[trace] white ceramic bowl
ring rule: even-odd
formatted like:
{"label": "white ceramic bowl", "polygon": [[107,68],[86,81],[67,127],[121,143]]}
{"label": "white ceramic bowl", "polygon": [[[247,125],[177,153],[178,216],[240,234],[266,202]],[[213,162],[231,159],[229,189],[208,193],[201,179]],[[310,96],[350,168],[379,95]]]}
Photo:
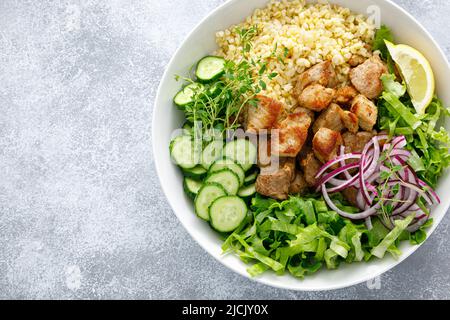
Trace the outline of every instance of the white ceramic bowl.
{"label": "white ceramic bowl", "polygon": [[[244,276],[249,277],[246,271],[247,266],[233,255],[221,256],[221,241],[214,231],[194,214],[192,202],[184,195],[180,170],[171,162],[168,150],[172,132],[184,123],[183,116],[173,105],[172,99],[180,87],[180,83],[174,80],[174,74],[185,74],[192,64],[216,49],[215,32],[240,22],[252,13],[254,9],[264,7],[269,0],[231,0],[219,7],[207,17],[192,31],[172,58],[161,81],[155,103],[153,117],[153,148],[156,169],[164,192],[173,210],[183,225],[193,238],[210,254],[226,266]],[[447,87],[450,82],[450,69],[446,57],[431,36],[413,17],[392,2],[385,0],[331,0],[330,2],[349,8],[355,12],[366,14],[369,7],[375,5],[380,9],[382,23],[388,25],[395,33],[396,42],[408,44],[420,50],[430,61],[435,73],[438,95],[450,107],[450,92]],[[403,254],[397,261],[390,257],[365,263],[342,264],[338,270],[323,270],[300,281],[288,275],[279,277],[270,272],[254,279],[262,283],[276,287],[297,290],[328,290],[346,287],[372,279],[394,267],[418,249],[418,246],[412,246],[405,242],[401,247]],[[450,205],[450,197],[446,196],[450,187],[450,177],[448,172],[442,178],[437,192],[442,196],[442,203],[433,211],[434,225],[429,231],[430,235],[442,219]]]}

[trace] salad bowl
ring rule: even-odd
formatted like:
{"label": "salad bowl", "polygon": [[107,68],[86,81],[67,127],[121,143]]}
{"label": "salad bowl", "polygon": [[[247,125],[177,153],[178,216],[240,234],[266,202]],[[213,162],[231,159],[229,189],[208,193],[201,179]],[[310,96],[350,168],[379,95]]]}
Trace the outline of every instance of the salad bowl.
{"label": "salad bowl", "polygon": [[[271,286],[285,289],[311,291],[339,289],[370,280],[395,267],[416,251],[421,246],[413,246],[406,242],[400,245],[401,255],[397,260],[388,255],[383,259],[362,263],[343,265],[338,270],[324,270],[300,280],[288,275],[281,276],[268,272],[252,279],[246,271],[247,267],[236,255],[223,255],[221,247],[222,241],[217,233],[195,215],[192,202],[184,195],[181,172],[171,160],[168,148],[175,130],[182,127],[184,114],[173,107],[173,98],[180,86],[174,75],[183,75],[191,67],[192,63],[216,50],[215,33],[242,21],[256,9],[267,5],[268,0],[230,0],[219,7],[198,24],[181,45],[169,63],[160,83],[155,102],[153,114],[152,132],[153,150],[156,170],[163,190],[171,207],[179,220],[194,240],[210,254],[225,266],[241,275]],[[450,92],[447,87],[450,82],[450,67],[445,55],[431,35],[407,12],[389,0],[333,0],[329,3],[340,5],[363,15],[378,14],[382,23],[390,27],[398,42],[411,45],[424,54],[434,71],[437,94],[446,106],[450,106]],[[429,238],[444,217],[450,205],[450,199],[447,195],[450,188],[450,173],[446,172],[440,179],[436,192],[441,195],[442,201],[432,212],[434,223],[427,233]],[[450,124],[444,124],[445,130],[450,131]]]}

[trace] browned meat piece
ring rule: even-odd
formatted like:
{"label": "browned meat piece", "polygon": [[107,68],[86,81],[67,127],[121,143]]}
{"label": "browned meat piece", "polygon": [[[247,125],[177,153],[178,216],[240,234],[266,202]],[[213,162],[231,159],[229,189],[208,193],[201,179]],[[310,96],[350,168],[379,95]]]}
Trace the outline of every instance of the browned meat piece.
{"label": "browned meat piece", "polygon": [[339,132],[345,128],[341,119],[341,113],[343,110],[336,104],[332,103],[327,109],[323,111],[314,123],[313,128],[313,132],[315,133],[321,128],[327,128]]}
{"label": "browned meat piece", "polygon": [[355,134],[350,132],[345,132],[342,136],[344,144],[346,148],[345,152],[348,153],[358,152],[362,152],[366,144],[374,137],[376,133],[372,132],[359,132]]}
{"label": "browned meat piece", "polygon": [[312,148],[311,146],[312,142],[312,138],[310,138],[313,135],[311,134],[307,137],[311,139],[307,139],[310,141],[307,141],[301,151],[298,155],[297,157],[298,161],[298,164],[301,164],[301,161],[310,153],[312,153]]}
{"label": "browned meat piece", "polygon": [[270,167],[261,169],[261,173],[258,175],[255,186],[257,192],[268,197],[280,200],[284,200],[288,198],[289,188],[293,179],[295,171],[295,158],[280,158],[280,163],[278,168],[274,168]]}
{"label": "browned meat piece", "polygon": [[309,128],[311,124],[311,118],[304,112],[291,113],[284,119],[278,123],[274,128],[279,130],[272,130],[272,140],[275,139],[272,147],[273,147],[272,153],[277,156],[292,157],[296,157],[301,150],[307,138]]}
{"label": "browned meat piece", "polygon": [[303,173],[302,173],[299,171],[297,171],[295,175],[294,179],[291,183],[289,189],[289,194],[303,194],[308,189],[308,185],[304,177]]}
{"label": "browned meat piece", "polygon": [[311,110],[317,112],[319,112],[328,107],[332,101],[335,93],[335,89],[326,88],[319,84],[314,84],[305,88],[298,98],[298,102],[300,106]]}
{"label": "browned meat piece", "polygon": [[348,105],[358,94],[357,90],[354,87],[350,86],[345,86],[347,87],[337,88],[336,93],[334,98],[334,102],[335,102],[342,105]]}
{"label": "browned meat piece", "polygon": [[337,84],[337,79],[335,71],[332,65],[331,61],[326,61],[315,65],[301,74],[298,79],[293,94],[298,98],[304,89],[309,86],[313,84],[319,84],[325,87],[334,88]]}
{"label": "browned meat piece", "polygon": [[300,164],[304,173],[304,176],[305,180],[310,187],[314,187],[316,183],[317,182],[315,177],[319,171],[322,165],[321,164],[315,157],[313,152],[309,152],[302,160],[301,158]]}
{"label": "browned meat piece", "polygon": [[288,198],[290,182],[285,171],[281,170],[275,172],[271,174],[265,174],[263,169],[260,175],[258,175],[255,186],[256,186],[256,191],[262,195],[273,198],[279,200],[284,200]]}
{"label": "browned meat piece", "polygon": [[382,83],[380,77],[384,74],[388,73],[388,69],[386,66],[376,54],[362,64],[355,68],[350,71],[350,79],[354,87],[362,94],[368,98],[371,99],[377,98],[381,93],[383,89]]}
{"label": "browned meat piece", "polygon": [[353,113],[349,111],[343,110],[341,108],[340,114],[343,125],[352,133],[354,133],[358,132],[359,126],[359,121],[357,116]]}
{"label": "browned meat piece", "polygon": [[350,110],[353,113],[357,116],[359,121],[359,125],[363,130],[367,131],[371,131],[376,123],[378,114],[378,110],[376,106],[373,102],[362,95],[358,95],[353,101]]}
{"label": "browned meat piece", "polygon": [[352,187],[343,190],[342,193],[345,199],[352,205],[356,207],[358,206],[357,203],[357,196],[358,190]]}
{"label": "browned meat piece", "polygon": [[315,119],[315,113],[312,111],[308,109],[302,107],[298,107],[292,112],[294,113],[303,112],[307,114],[310,118],[311,119],[311,123],[313,123]]}
{"label": "browned meat piece", "polygon": [[318,160],[324,163],[336,157],[340,147],[343,143],[342,137],[340,133],[336,131],[331,130],[327,128],[320,128],[315,135],[313,139],[313,149],[314,153]]}
{"label": "browned meat piece", "polygon": [[348,63],[349,63],[351,67],[355,67],[363,63],[366,59],[362,56],[354,54],[350,59]]}
{"label": "browned meat piece", "polygon": [[259,100],[257,106],[247,105],[247,132],[254,133],[258,133],[262,129],[269,129],[273,127],[283,109],[283,105],[279,102],[275,100],[259,94],[256,98]]}
{"label": "browned meat piece", "polygon": [[293,181],[295,177],[295,171],[296,167],[295,158],[289,157],[283,157],[279,158],[279,164],[280,168],[281,168],[287,172],[290,178],[290,181]]}

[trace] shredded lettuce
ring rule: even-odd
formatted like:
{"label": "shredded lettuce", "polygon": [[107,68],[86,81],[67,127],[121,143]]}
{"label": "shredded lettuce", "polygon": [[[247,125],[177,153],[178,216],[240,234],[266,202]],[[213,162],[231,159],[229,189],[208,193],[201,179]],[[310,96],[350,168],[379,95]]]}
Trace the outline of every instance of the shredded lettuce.
{"label": "shredded lettuce", "polygon": [[354,257],[351,257],[356,261],[361,261],[364,257],[364,251],[362,248],[361,239],[363,232],[366,229],[351,223],[347,223],[344,228],[342,228],[339,234],[339,238],[344,241],[350,244],[354,251]]}
{"label": "shredded lettuce", "polygon": [[420,227],[420,229],[413,233],[408,233],[410,242],[413,245],[417,245],[422,243],[426,240],[427,234],[425,230],[430,227],[433,223],[433,219],[429,219],[424,225]]}
{"label": "shredded lettuce", "polygon": [[411,110],[401,102],[397,96],[397,92],[393,93],[389,91],[384,91],[381,98],[385,101],[385,106],[388,110],[390,114],[392,114],[397,121],[397,117],[399,117],[410,127],[415,131],[421,124],[421,120],[417,116],[413,114]]}
{"label": "shredded lettuce", "polygon": [[[329,209],[323,199],[316,195],[307,198],[293,197],[285,201],[276,201],[257,195],[251,200],[251,213],[243,224],[224,241],[223,248],[224,252],[234,252],[245,262],[251,265],[247,270],[251,276],[257,276],[269,270],[279,274],[289,273],[295,277],[302,278],[319,270],[324,266],[329,269],[337,268],[342,261],[348,263],[366,261],[375,256],[371,252],[377,247],[388,246],[385,251],[395,256],[399,253],[396,243],[397,236],[392,244],[390,233],[377,218],[373,218],[373,228],[369,231],[363,223],[358,223],[343,218]],[[334,200],[340,206],[344,206],[352,210],[359,210],[348,205],[340,195],[334,195]],[[407,235],[406,240],[414,237],[402,229]]]}
{"label": "shredded lettuce", "polygon": [[395,75],[391,74],[385,74],[381,76],[381,78],[382,84],[386,91],[391,93],[398,98],[402,97],[406,92],[407,89],[406,84],[397,82],[396,79]]}
{"label": "shredded lettuce", "polygon": [[[376,247],[371,250],[371,254],[379,258],[383,258],[385,254],[394,244],[397,239],[413,220],[416,215],[412,214],[405,219],[399,220],[394,221],[394,227],[384,238]],[[397,257],[399,251],[395,248],[390,249],[395,253],[394,257]]]}
{"label": "shredded lettuce", "polygon": [[378,102],[378,129],[388,131],[391,136],[404,135],[408,143],[407,147],[412,153],[409,163],[414,170],[418,173],[419,177],[432,187],[436,187],[438,180],[446,168],[450,167],[450,156],[449,152],[450,136],[443,126],[446,117],[450,115],[449,109],[445,108],[441,100],[439,100],[436,96],[427,108],[425,115],[418,116],[413,106],[411,99],[406,90],[406,85],[397,81],[395,66],[384,41],[394,42],[394,38],[392,33],[388,27],[382,26],[376,33],[373,45],[373,49],[381,52],[381,56],[388,65],[390,73],[381,77],[384,89],[381,97]]}
{"label": "shredded lettuce", "polygon": [[421,116],[417,115],[408,94],[405,89],[405,85],[396,81],[395,75],[391,74],[382,76],[384,91],[378,102],[379,114],[378,129],[388,131],[391,136],[398,135],[404,135],[407,141],[407,147],[412,153],[409,163],[413,169],[417,172],[420,178],[426,182],[432,187],[436,187],[437,181],[446,168],[450,166],[450,157],[449,150],[450,138],[448,133],[442,126],[445,117],[449,115],[449,111],[443,105],[439,99],[435,97],[427,109],[426,114]]}
{"label": "shredded lettuce", "polygon": [[379,50],[383,58],[387,60],[389,56],[389,52],[385,43],[385,40],[392,42],[394,41],[394,37],[391,31],[387,26],[383,25],[376,32],[373,45],[373,50],[375,51]]}

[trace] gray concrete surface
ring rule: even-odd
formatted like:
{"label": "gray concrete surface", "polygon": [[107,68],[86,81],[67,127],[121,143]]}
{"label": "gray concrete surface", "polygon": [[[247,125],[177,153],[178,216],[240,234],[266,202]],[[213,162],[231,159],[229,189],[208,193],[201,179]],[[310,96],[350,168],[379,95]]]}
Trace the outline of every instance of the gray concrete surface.
{"label": "gray concrete surface", "polygon": [[[203,251],[189,236],[170,209],[159,186],[153,164],[151,145],[151,126],[152,106],[159,80],[171,55],[192,27],[223,0],[167,0],[61,1],[1,0],[0,8],[0,298],[105,299],[110,298],[183,299],[313,299],[450,298],[449,246],[450,216],[446,217],[430,240],[404,263],[382,276],[379,290],[371,290],[364,284],[341,290],[319,293],[305,293],[280,290],[255,283],[228,270]],[[395,0],[425,25],[449,55],[450,45],[447,18],[450,14],[450,2],[446,0]]]}

